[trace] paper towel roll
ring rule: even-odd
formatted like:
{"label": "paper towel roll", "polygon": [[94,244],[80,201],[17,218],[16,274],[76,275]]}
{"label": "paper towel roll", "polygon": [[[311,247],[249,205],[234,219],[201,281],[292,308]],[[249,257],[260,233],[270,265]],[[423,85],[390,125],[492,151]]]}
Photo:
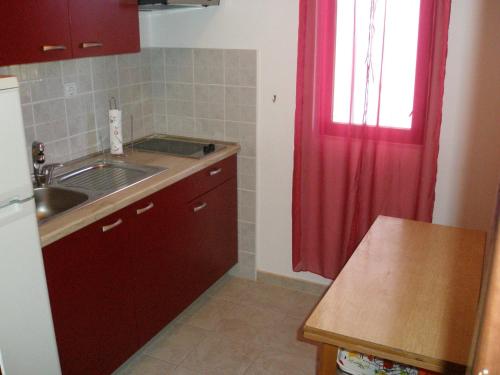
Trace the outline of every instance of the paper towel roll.
{"label": "paper towel roll", "polygon": [[111,154],[115,155],[119,155],[123,154],[123,148],[122,125],[122,115],[121,111],[116,109],[109,110],[110,139],[110,150]]}

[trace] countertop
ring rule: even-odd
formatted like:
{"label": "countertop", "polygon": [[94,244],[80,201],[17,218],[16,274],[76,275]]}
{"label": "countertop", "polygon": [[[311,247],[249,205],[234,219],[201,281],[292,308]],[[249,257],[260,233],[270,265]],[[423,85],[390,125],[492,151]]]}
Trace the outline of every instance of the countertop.
{"label": "countertop", "polygon": [[[238,144],[224,142],[217,142],[225,145],[225,148],[201,159],[194,159],[149,152],[135,151],[125,148],[125,157],[116,157],[106,154],[107,160],[118,160],[136,164],[166,167],[166,170],[152,177],[90,203],[71,210],[39,225],[39,231],[42,248],[129,205],[134,203],[207,167],[237,153],[240,149]],[[103,154],[93,156],[74,162],[67,163],[57,174],[61,174],[93,161],[102,160]]]}

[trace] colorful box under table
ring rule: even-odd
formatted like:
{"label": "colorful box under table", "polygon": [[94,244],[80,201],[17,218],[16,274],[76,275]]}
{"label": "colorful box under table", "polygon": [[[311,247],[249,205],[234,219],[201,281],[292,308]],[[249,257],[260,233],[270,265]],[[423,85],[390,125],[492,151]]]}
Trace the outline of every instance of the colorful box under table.
{"label": "colorful box under table", "polygon": [[378,358],[370,355],[339,349],[337,357],[337,363],[340,369],[344,372],[351,375],[433,375],[437,373],[397,363],[391,361]]}

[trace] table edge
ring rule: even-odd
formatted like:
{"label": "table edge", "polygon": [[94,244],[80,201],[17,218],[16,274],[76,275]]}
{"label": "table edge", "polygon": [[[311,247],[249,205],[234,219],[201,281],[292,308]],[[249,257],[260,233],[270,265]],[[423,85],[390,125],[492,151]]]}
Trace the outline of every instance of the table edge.
{"label": "table edge", "polygon": [[407,352],[403,350],[345,336],[317,329],[304,325],[303,329],[305,338],[313,341],[317,343],[333,345],[344,349],[378,357],[420,368],[440,373],[457,373],[459,372],[464,373],[466,368],[466,364],[458,364],[430,357],[415,353]]}

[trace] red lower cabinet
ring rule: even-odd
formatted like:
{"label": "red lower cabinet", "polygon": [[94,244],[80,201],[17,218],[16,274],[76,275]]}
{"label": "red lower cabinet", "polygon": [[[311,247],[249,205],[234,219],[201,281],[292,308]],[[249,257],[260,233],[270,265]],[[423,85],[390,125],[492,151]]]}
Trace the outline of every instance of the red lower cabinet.
{"label": "red lower cabinet", "polygon": [[203,292],[237,262],[237,201],[236,178],[232,178],[209,192],[191,201],[188,205],[189,223],[188,227],[190,232],[188,249],[190,261],[190,282],[189,291],[193,299],[197,297]]}
{"label": "red lower cabinet", "polygon": [[134,298],[136,304],[138,336],[141,345],[145,343],[181,312],[191,301],[185,291],[189,286],[189,275],[185,272],[189,267],[189,260],[186,256],[186,246],[188,235],[185,225],[186,218],[184,206],[176,203],[176,197],[175,192],[168,188],[163,191],[152,196],[134,205],[133,214],[137,216],[134,231],[135,235],[131,242],[134,246],[133,256]]}
{"label": "red lower cabinet", "polygon": [[189,202],[182,202],[181,194],[184,190],[176,185],[152,196],[134,205],[134,213],[141,212],[138,216],[142,216],[134,229],[140,233],[148,233],[147,238],[141,235],[136,235],[134,256],[135,298],[137,305],[137,323],[141,344],[145,343],[189,305],[237,262],[237,203],[236,178],[233,178],[209,192]]}
{"label": "red lower cabinet", "polygon": [[[223,170],[224,178],[218,173],[210,173],[214,167],[204,170],[119,211],[44,248],[43,253],[56,336],[63,375],[99,375],[110,374],[208,288],[237,262],[237,194],[235,157],[231,157],[216,168]],[[199,194],[201,185],[211,189]]]}
{"label": "red lower cabinet", "polygon": [[128,238],[130,218],[123,210],[43,248],[43,254],[50,299],[61,365],[63,374],[72,375],[109,374],[137,350],[135,307],[131,292],[134,283],[130,272],[132,266]]}

